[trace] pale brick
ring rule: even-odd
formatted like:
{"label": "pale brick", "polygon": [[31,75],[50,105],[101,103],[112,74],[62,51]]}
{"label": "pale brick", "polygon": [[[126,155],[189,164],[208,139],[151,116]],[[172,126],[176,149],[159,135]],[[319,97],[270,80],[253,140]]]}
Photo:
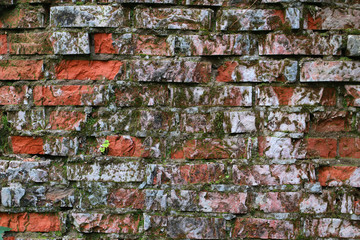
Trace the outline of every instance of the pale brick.
{"label": "pale brick", "polygon": [[189,9],[167,8],[137,8],[135,11],[135,18],[137,28],[151,29],[174,29],[193,30],[197,30],[210,29],[211,25],[211,18],[213,14],[213,11],[209,9]]}
{"label": "pale brick", "polygon": [[256,124],[255,126],[256,119],[255,114],[252,112],[246,111],[242,112],[225,112],[224,115],[224,121],[223,128],[224,126],[224,131],[228,133],[237,133],[252,132],[256,131]]}
{"label": "pale brick", "polygon": [[350,35],[348,36],[347,47],[348,55],[351,56],[360,56],[360,35]]}
{"label": "pale brick", "polygon": [[90,48],[89,37],[88,33],[74,32],[53,32],[50,38],[51,41],[53,45],[54,52],[55,54],[64,55],[86,54],[90,54]]}
{"label": "pale brick", "polygon": [[298,68],[298,62],[290,60],[261,60],[257,61],[248,61],[230,62],[226,62],[218,68],[218,74],[216,80],[220,82],[285,82],[295,82],[297,78]]}
{"label": "pale brick", "polygon": [[305,28],[313,30],[331,30],[352,29],[360,29],[360,22],[358,21],[360,17],[360,10],[356,9],[348,8],[333,8],[327,7],[325,8],[314,8],[317,10],[312,11],[307,14],[307,18],[305,22]]}
{"label": "pale brick", "polygon": [[244,31],[249,30],[254,31],[269,30],[273,30],[280,27],[285,21],[285,14],[283,10],[267,9],[229,9],[225,10],[220,10],[218,13],[216,25],[216,29],[222,31]]}
{"label": "pale brick", "polygon": [[254,54],[256,51],[257,40],[252,36],[243,34],[233,34],[215,35],[211,34],[212,35],[194,35],[176,36],[175,47],[179,52],[180,54],[188,56],[227,55],[247,55]]}
{"label": "pale brick", "polygon": [[360,81],[360,62],[352,61],[316,61],[312,62],[304,62],[301,68],[300,81],[305,82],[333,82],[356,81]]}
{"label": "pale brick", "polygon": [[313,166],[305,164],[300,165],[263,165],[243,166],[235,165],[232,167],[233,179],[234,184],[255,186],[262,185],[276,185],[289,184],[296,185],[315,180],[315,170]]}
{"label": "pale brick", "polygon": [[210,81],[211,73],[211,62],[203,62],[181,61],[153,61],[139,60],[131,62],[131,66],[130,79],[135,81],[146,82],[179,82],[204,83]]}
{"label": "pale brick", "polygon": [[305,157],[305,153],[306,153],[303,147],[303,144],[301,140],[296,140],[289,138],[267,137],[259,137],[259,152],[260,156],[262,156],[266,158],[275,159],[300,159]]}
{"label": "pale brick", "polygon": [[335,35],[323,36],[318,33],[311,33],[307,35],[287,35],[283,34],[269,33],[264,40],[259,43],[259,54],[262,55],[341,55],[342,39],[343,39],[341,35]]}
{"label": "pale brick", "polygon": [[203,106],[252,106],[252,86],[226,86],[224,87],[215,88],[203,87],[189,87],[185,88],[175,87],[171,88],[171,97],[172,105],[176,107]]}
{"label": "pale brick", "polygon": [[53,26],[60,27],[120,27],[124,26],[125,22],[127,21],[127,17],[122,8],[123,7],[99,6],[55,6],[50,8],[50,21]]}
{"label": "pale brick", "polygon": [[305,132],[307,128],[307,122],[308,122],[310,118],[308,114],[306,113],[290,113],[278,111],[269,111],[268,115],[265,117],[264,122],[264,127],[270,131],[273,132],[277,131],[288,132]]}

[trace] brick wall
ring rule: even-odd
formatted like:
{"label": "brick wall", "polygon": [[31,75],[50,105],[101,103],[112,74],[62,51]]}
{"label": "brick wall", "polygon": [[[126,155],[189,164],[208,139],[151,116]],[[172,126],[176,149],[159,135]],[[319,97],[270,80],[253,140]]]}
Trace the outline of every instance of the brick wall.
{"label": "brick wall", "polygon": [[12,228],[5,235],[5,239],[304,239],[330,238],[360,239],[360,61],[360,0],[82,0],[0,0],[0,171],[1,191],[0,226]]}

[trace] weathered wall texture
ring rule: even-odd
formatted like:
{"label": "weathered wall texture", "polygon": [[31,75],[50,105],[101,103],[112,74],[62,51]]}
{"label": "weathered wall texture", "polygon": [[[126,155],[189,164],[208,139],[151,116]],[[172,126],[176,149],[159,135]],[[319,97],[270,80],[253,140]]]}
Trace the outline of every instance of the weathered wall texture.
{"label": "weathered wall texture", "polygon": [[[5,235],[5,239],[106,239],[310,239],[325,238],[360,239],[360,29],[360,0],[94,0],[76,2],[69,0],[0,0],[0,160],[1,203],[0,212],[0,226],[12,228]],[[108,141],[109,145],[101,150],[101,145]]]}

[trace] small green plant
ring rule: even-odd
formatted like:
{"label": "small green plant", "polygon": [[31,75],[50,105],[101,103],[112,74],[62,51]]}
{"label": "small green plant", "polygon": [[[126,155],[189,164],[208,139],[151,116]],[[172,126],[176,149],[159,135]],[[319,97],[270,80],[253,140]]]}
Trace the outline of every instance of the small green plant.
{"label": "small green plant", "polygon": [[10,231],[11,229],[11,228],[0,226],[0,240],[1,240],[3,239],[3,235],[6,231]]}
{"label": "small green plant", "polygon": [[105,154],[107,151],[110,145],[110,144],[109,140],[105,140],[103,144],[101,144],[99,149],[102,154]]}

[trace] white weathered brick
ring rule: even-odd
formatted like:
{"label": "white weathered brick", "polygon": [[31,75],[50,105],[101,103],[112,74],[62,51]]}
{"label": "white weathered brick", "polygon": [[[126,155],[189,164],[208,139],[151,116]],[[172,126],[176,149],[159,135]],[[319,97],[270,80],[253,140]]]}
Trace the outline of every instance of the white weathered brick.
{"label": "white weathered brick", "polygon": [[123,26],[126,19],[122,7],[102,6],[56,6],[50,8],[50,21],[52,26],[59,27],[119,27]]}

